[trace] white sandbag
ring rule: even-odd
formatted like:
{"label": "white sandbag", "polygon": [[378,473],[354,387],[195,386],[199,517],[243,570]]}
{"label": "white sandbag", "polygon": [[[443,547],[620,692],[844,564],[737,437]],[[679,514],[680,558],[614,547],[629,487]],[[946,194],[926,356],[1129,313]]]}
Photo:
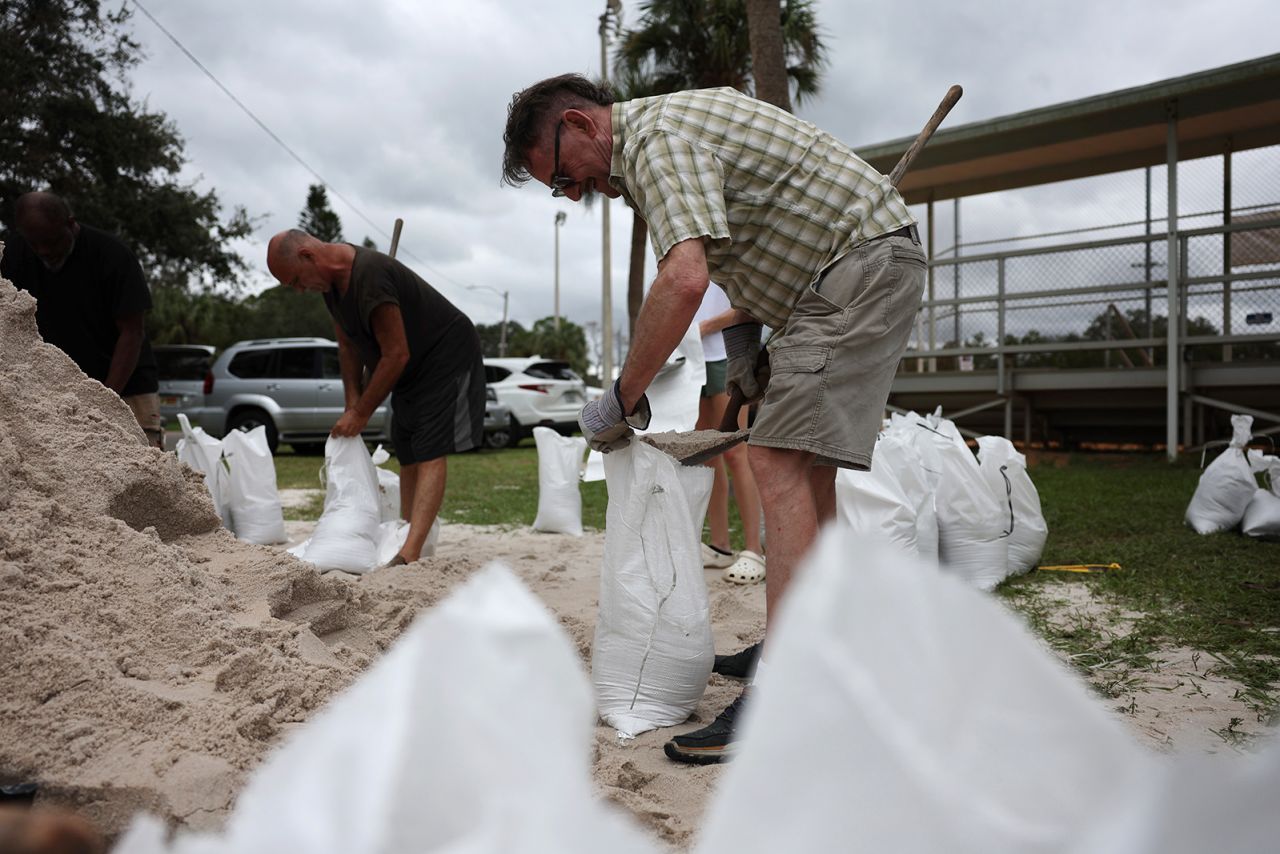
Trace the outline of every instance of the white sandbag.
{"label": "white sandbag", "polygon": [[641,432],[690,431],[694,429],[698,418],[701,389],[706,382],[705,358],[697,323],[693,323],[687,330],[679,345],[646,390],[653,417],[647,430]]}
{"label": "white sandbag", "polygon": [[973,454],[967,447],[953,423],[937,417],[924,432],[936,451],[940,474],[935,502],[939,531],[939,558],[944,569],[957,575],[982,590],[991,590],[1006,577],[1008,560],[1007,539],[1010,533],[1011,509],[1007,499],[999,502],[987,484]]}
{"label": "white sandbag", "polygon": [[1251,436],[1252,417],[1247,415],[1231,415],[1232,437],[1227,448],[1203,471],[1186,513],[1186,521],[1197,533],[1206,534],[1233,529],[1241,522],[1246,508],[1258,487],[1257,481],[1250,467],[1245,449]]}
{"label": "white sandbag", "polygon": [[227,504],[226,470],[222,462],[222,441],[214,438],[200,427],[192,428],[186,415],[180,412],[177,417],[183,436],[176,444],[175,451],[179,461],[185,463],[194,470],[203,474],[216,511],[226,528],[231,526],[229,510]]}
{"label": "white sandbag", "polygon": [[668,455],[643,442],[633,441],[624,449],[605,455],[608,494],[605,548],[591,670],[599,715],[625,737],[656,728],[686,721],[703,695],[714,659],[707,592],[703,575],[700,539],[713,478],[710,467],[680,465]]}
{"label": "white sandbag", "polygon": [[277,488],[275,464],[268,443],[265,426],[259,426],[250,431],[232,430],[222,441],[224,458],[227,468],[226,477],[229,517],[237,538],[247,542],[264,545],[287,542],[281,503]]}
{"label": "white sandbag", "polygon": [[548,427],[534,427],[533,432],[538,454],[539,487],[537,511],[533,526],[534,530],[549,533],[561,533],[582,536],[582,504],[579,484],[585,463],[584,459],[587,449],[586,440],[580,436],[567,437]]}
{"label": "white sandbag", "polygon": [[902,435],[887,432],[881,434],[874,449],[871,470],[865,473],[841,468],[836,475],[837,517],[855,531],[866,534],[878,533],[888,540],[901,544],[907,551],[930,560],[937,559],[937,526],[932,491],[928,488],[919,455]]}
{"label": "white sandbag", "polygon": [[372,668],[295,733],[253,773],[218,834],[183,833],[166,843],[167,830],[155,819],[136,821],[118,844],[115,854],[391,854],[395,852],[490,854],[529,852],[655,854],[658,846],[597,795],[589,774],[594,716],[590,694],[573,645],[548,610],[505,567],[491,564],[438,606],[419,618]]}
{"label": "white sandbag", "polygon": [[[697,851],[703,854],[860,851],[875,852],[1062,852],[1104,808],[1137,793],[1162,760],[1143,748],[1083,682],[1065,669],[1015,615],[996,602],[899,549],[833,525],[799,569],[769,635],[769,666],[745,708],[738,749],[711,804]],[[837,734],[803,750],[797,739],[804,733]]]}
{"label": "white sandbag", "polygon": [[1048,533],[1038,493],[1027,471],[1025,456],[1017,451],[1009,440],[998,436],[983,436],[977,440],[979,447],[978,455],[980,468],[989,485],[995,492],[997,501],[1008,500],[1012,508],[1012,531],[1007,539],[1008,561],[1008,576],[1032,571],[1039,563]]}
{"label": "white sandbag", "polygon": [[384,523],[401,519],[400,480],[400,475],[382,466],[390,459],[390,455],[380,443],[371,455],[378,481],[380,522]]}
{"label": "white sandbag", "polygon": [[352,573],[362,573],[377,567],[379,532],[379,500],[375,468],[363,440],[357,437],[331,437],[327,440],[325,453],[326,491],[323,511],[310,540],[300,548],[299,558],[315,564],[321,570],[340,570]]}
{"label": "white sandbag", "polygon": [[1257,489],[1245,509],[1241,524],[1242,533],[1251,537],[1266,538],[1280,538],[1280,457],[1268,455],[1251,458],[1251,465],[1254,470],[1262,472],[1269,487]]}

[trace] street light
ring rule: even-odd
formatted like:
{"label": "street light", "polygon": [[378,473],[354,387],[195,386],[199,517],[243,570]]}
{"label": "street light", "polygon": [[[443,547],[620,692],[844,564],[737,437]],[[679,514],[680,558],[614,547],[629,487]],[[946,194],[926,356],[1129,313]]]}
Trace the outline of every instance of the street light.
{"label": "street light", "polygon": [[560,328],[560,251],[559,230],[568,217],[564,211],[558,211],[555,216],[555,226],[554,231],[555,235],[554,276],[554,328],[558,332]]}
{"label": "street light", "polygon": [[466,288],[470,290],[482,289],[490,291],[502,297],[503,301],[503,319],[500,333],[499,354],[500,357],[505,357],[507,349],[507,336],[509,291],[506,290],[500,291],[490,286],[480,285],[471,285]]}
{"label": "street light", "polygon": [[[612,352],[612,333],[613,329],[611,289],[611,248],[610,199],[602,194],[602,346],[603,350],[602,371],[602,385],[607,385],[612,378],[613,367]],[[622,0],[606,0],[605,11],[599,16],[599,33],[601,41],[601,80],[607,84],[608,75],[607,47],[611,24],[615,27],[621,22]]]}

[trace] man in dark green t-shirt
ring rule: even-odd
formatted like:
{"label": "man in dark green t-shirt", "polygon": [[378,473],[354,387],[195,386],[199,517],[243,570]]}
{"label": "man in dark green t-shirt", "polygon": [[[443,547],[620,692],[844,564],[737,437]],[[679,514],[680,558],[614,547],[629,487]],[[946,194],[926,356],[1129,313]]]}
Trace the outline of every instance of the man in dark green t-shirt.
{"label": "man in dark green t-shirt", "polygon": [[49,192],[30,192],[15,201],[15,232],[7,235],[0,273],[37,299],[37,323],[42,339],[62,350],[89,376],[116,392],[131,409],[150,445],[163,448],[156,362],[144,329],[144,316],[153,303],[139,263],[132,251],[113,235],[77,222],[67,201]]}
{"label": "man in dark green t-shirt", "polygon": [[388,566],[416,561],[443,501],[447,471],[447,455],[480,447],[483,430],[485,383],[480,340],[469,318],[403,264],[375,251],[344,243],[325,243],[297,229],[276,234],[268,244],[268,268],[277,280],[296,291],[319,291],[335,321],[346,409],[330,433],[335,436],[359,436],[377,407],[392,393],[392,443],[401,466],[401,506],[411,528],[404,546]]}

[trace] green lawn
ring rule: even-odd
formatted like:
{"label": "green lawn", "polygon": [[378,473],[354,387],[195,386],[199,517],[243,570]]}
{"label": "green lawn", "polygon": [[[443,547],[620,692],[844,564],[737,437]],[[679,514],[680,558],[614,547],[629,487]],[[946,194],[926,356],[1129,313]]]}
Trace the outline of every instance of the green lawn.
{"label": "green lawn", "polygon": [[[1121,563],[1122,570],[1086,575],[1037,572],[1007,582],[999,591],[1013,607],[1027,614],[1035,628],[1085,668],[1096,662],[1119,662],[1137,671],[1151,666],[1150,653],[1165,645],[1193,647],[1215,658],[1214,666],[1243,684],[1262,715],[1275,713],[1272,691],[1280,680],[1280,544],[1251,540],[1236,534],[1198,535],[1183,523],[1183,514],[1201,473],[1192,461],[1171,466],[1156,456],[1123,455],[1107,456],[1071,455],[1032,465],[1030,472],[1041,497],[1050,531],[1042,564]],[[537,449],[522,447],[497,451],[482,451],[450,458],[444,520],[483,525],[531,525],[537,509]],[[1088,584],[1099,597],[1123,611],[1142,612],[1131,631],[1119,635],[1083,622],[1061,628],[1046,619],[1046,600],[1064,584]],[[322,458],[285,452],[276,457],[280,487],[315,487]],[[604,482],[582,484],[583,522],[587,528],[603,529],[607,497]],[[741,524],[734,509],[732,519],[734,547],[742,547]],[[319,503],[292,513],[295,518],[316,518]]]}
{"label": "green lawn", "polygon": [[[1056,646],[1073,655],[1080,666],[1118,662],[1138,670],[1151,666],[1148,656],[1162,645],[1184,646],[1203,651],[1216,660],[1205,664],[1246,685],[1251,700],[1269,717],[1277,708],[1271,690],[1280,682],[1280,543],[1256,541],[1234,533],[1199,536],[1182,520],[1201,473],[1193,460],[1173,465],[1153,456],[1069,456],[1062,467],[1042,463],[1029,469],[1041,497],[1049,532],[1042,564],[1121,564],[1122,570],[1084,575],[1037,572],[1009,581],[999,589],[1010,603],[1029,614],[1034,626]],[[1087,620],[1058,629],[1045,620],[1039,602],[1059,584],[1090,584],[1094,593],[1125,611],[1140,612],[1131,631],[1119,635],[1091,628]]]}

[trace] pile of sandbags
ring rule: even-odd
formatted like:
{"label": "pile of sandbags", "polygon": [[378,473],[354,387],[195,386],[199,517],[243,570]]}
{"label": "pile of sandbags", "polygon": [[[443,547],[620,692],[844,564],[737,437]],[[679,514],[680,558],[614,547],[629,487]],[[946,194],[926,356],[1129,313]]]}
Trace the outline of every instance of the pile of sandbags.
{"label": "pile of sandbags", "polygon": [[[1247,415],[1232,415],[1232,436],[1226,449],[1205,468],[1186,511],[1185,521],[1199,534],[1208,534],[1239,529],[1246,535],[1267,538],[1280,537],[1280,458],[1248,449],[1253,419]],[[1257,473],[1265,473],[1269,489],[1259,487]]]}
{"label": "pile of sandbags", "polygon": [[841,469],[836,480],[838,519],[859,533],[876,533],[928,561],[938,560],[944,568],[983,590],[990,590],[1007,577],[1032,570],[1039,561],[1048,532],[1037,492],[1027,472],[1025,457],[1006,439],[986,436],[978,440],[980,457],[976,458],[954,424],[938,411],[926,417],[913,413],[892,416],[878,438],[870,472]]}

